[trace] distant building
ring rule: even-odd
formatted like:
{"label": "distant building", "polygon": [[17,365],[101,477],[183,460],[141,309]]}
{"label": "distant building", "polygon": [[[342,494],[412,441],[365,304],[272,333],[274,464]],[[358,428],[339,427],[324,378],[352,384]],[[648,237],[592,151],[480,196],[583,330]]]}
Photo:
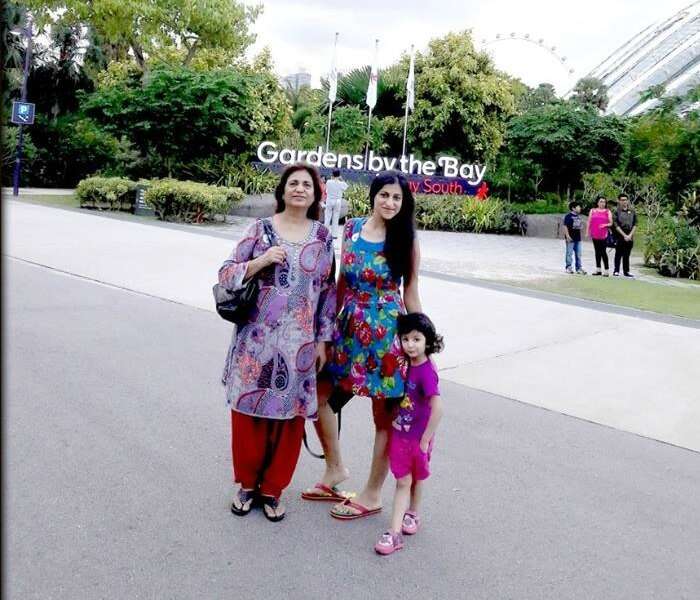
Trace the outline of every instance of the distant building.
{"label": "distant building", "polygon": [[297,73],[285,76],[280,79],[281,85],[286,88],[296,91],[305,86],[310,88],[311,84],[311,74],[304,72]]}
{"label": "distant building", "polygon": [[609,103],[607,113],[631,116],[645,112],[659,103],[656,99],[644,100],[643,93],[654,86],[663,86],[666,95],[681,95],[700,83],[700,2],[695,2],[659,23],[651,25],[621,46],[588,75],[602,80],[608,89]]}

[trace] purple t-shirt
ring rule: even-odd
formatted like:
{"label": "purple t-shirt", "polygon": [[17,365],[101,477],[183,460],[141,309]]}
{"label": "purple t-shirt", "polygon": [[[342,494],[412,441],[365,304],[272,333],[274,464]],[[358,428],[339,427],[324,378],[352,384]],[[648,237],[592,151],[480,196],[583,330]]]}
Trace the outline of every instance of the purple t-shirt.
{"label": "purple t-shirt", "polygon": [[395,433],[413,439],[420,440],[427,426],[431,414],[430,399],[434,396],[439,395],[439,379],[435,365],[429,360],[417,366],[410,365],[406,385],[407,393],[400,403],[397,417],[393,420],[393,426]]}

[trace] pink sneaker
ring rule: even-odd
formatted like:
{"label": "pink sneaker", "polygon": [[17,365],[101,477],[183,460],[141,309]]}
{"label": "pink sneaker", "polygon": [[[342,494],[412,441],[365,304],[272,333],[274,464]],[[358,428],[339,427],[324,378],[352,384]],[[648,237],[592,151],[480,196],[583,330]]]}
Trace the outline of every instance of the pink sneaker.
{"label": "pink sneaker", "polygon": [[377,553],[383,555],[388,555],[403,548],[403,541],[400,534],[395,534],[390,531],[387,531],[381,535],[374,548]]}
{"label": "pink sneaker", "polygon": [[402,533],[407,535],[411,535],[416,534],[420,526],[420,519],[416,513],[412,511],[407,511],[404,515],[402,525]]}

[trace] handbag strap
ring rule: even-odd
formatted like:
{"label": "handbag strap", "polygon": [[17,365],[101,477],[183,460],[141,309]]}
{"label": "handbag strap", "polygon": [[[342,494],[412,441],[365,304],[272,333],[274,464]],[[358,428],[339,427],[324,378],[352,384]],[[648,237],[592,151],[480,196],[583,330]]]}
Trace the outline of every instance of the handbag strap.
{"label": "handbag strap", "polygon": [[264,233],[267,237],[269,244],[272,246],[278,245],[277,241],[277,237],[271,224],[270,219],[266,217],[261,219],[262,224]]}
{"label": "handbag strap", "polygon": [[[303,442],[304,446],[311,456],[320,459],[325,459],[325,455],[321,453],[316,453],[312,451],[308,443],[306,432],[304,429],[303,438]],[[338,433],[338,439],[340,439],[340,435],[342,423],[341,416],[341,409],[339,409],[337,413]]]}

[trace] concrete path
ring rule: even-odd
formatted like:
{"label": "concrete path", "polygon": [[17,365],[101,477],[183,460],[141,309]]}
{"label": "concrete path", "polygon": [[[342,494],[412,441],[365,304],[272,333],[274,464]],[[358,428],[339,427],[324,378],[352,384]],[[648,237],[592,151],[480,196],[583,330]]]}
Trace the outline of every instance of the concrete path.
{"label": "concrete path", "polygon": [[[697,373],[697,358],[700,354],[700,330],[687,327],[597,311],[425,276],[420,282],[424,307],[445,335],[447,350],[437,358],[444,379],[687,448],[700,450],[700,390]],[[162,227],[74,211],[67,211],[6,200],[3,222],[5,229],[3,252],[8,256],[212,312],[211,288],[221,262],[231,252],[232,242],[221,237],[193,234],[180,228]],[[427,256],[437,256],[439,244],[425,243]],[[510,245],[515,239],[497,238]]]}
{"label": "concrete path", "polygon": [[[268,523],[258,509],[244,519],[231,515],[230,419],[219,378],[231,328],[210,312],[108,287],[4,257],[4,328],[3,427],[4,591],[10,600],[155,599],[320,599],[352,598],[508,600],[696,600],[700,592],[700,522],[696,512],[700,491],[700,454],[442,381],[441,386],[447,412],[439,431],[421,513],[424,527],[397,556],[378,558],[371,548],[388,521],[393,485],[386,481],[381,514],[354,522],[338,522],[328,515],[329,504],[304,502],[298,494],[318,479],[322,463],[304,452],[285,500],[289,514],[282,523]],[[352,475],[345,488],[357,490],[366,476],[371,446],[371,420],[368,402],[356,398],[345,409],[341,444]],[[103,243],[127,251],[124,231],[100,228],[99,220],[89,216],[82,224],[112,236]],[[181,235],[182,250],[161,267],[167,271],[197,244]],[[85,257],[100,251],[84,239]]]}

